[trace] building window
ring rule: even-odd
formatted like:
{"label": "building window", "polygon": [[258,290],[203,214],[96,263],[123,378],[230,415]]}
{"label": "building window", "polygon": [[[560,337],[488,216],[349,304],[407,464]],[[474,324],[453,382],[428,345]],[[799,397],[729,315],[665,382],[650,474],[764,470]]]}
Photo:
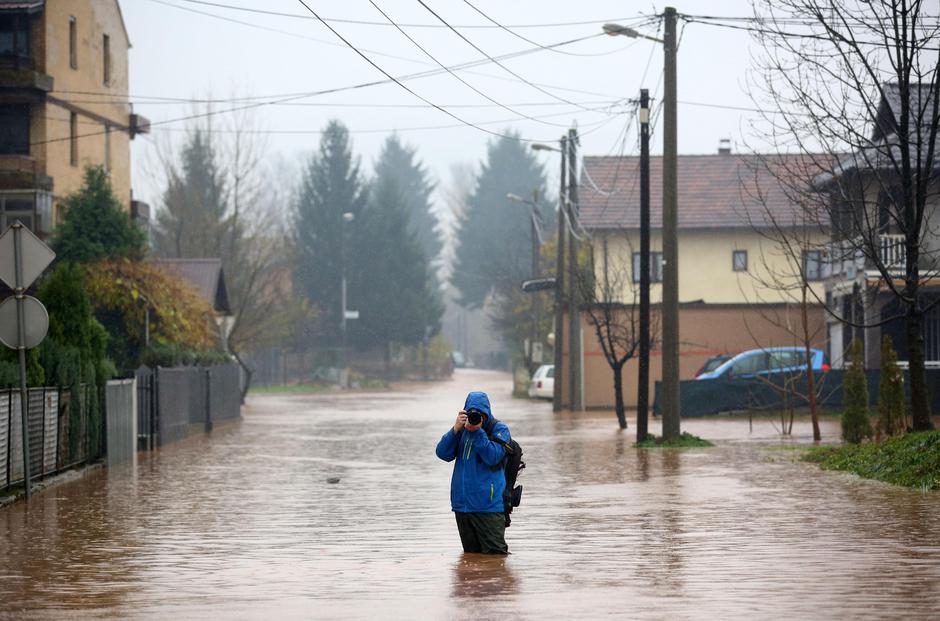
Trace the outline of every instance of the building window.
{"label": "building window", "polygon": [[30,109],[28,104],[5,104],[0,106],[0,154],[7,154],[30,155]]}
{"label": "building window", "polygon": [[70,112],[70,162],[72,166],[78,166],[79,161],[78,140],[78,115],[74,112]]}
{"label": "building window", "polygon": [[[663,256],[661,252],[650,252],[650,283],[657,283],[662,282],[663,270]],[[632,278],[634,283],[640,283],[640,253],[637,252],[632,254]]]}
{"label": "building window", "polygon": [[78,69],[77,54],[77,24],[75,16],[69,16],[69,59],[71,69]]}
{"label": "building window", "polygon": [[5,230],[17,220],[36,233],[48,233],[51,229],[51,193],[36,191],[29,192],[4,191],[0,193],[0,230]]}
{"label": "building window", "polygon": [[105,141],[104,148],[105,146],[105,171],[110,173],[111,169],[111,128],[109,125],[105,125],[104,141]]}
{"label": "building window", "polygon": [[817,281],[822,279],[822,256],[821,251],[817,250],[803,251],[803,268],[806,281]]}
{"label": "building window", "polygon": [[0,60],[5,66],[24,67],[32,67],[30,39],[30,20],[28,15],[14,14],[0,15]]}
{"label": "building window", "polygon": [[734,250],[732,256],[732,268],[734,272],[746,272],[748,269],[748,254],[746,250]]}
{"label": "building window", "polygon": [[106,34],[103,37],[103,80],[105,86],[109,86],[111,82],[111,63],[110,40],[110,36]]}

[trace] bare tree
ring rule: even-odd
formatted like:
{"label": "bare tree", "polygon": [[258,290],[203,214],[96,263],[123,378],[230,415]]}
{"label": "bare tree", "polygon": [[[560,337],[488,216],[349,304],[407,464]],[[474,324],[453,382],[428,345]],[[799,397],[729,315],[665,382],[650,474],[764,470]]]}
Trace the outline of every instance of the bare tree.
{"label": "bare tree", "polygon": [[[778,392],[784,405],[781,421],[781,431],[785,436],[792,432],[794,399],[803,402],[810,411],[814,442],[821,440],[818,412],[821,385],[817,385],[812,350],[825,341],[824,324],[811,321],[811,312],[822,305],[814,287],[821,284],[823,268],[821,259],[829,243],[828,231],[819,214],[788,200],[800,198],[790,195],[778,184],[786,172],[798,171],[803,156],[780,157],[757,154],[745,159],[740,172],[743,215],[760,240],[757,260],[746,266],[746,281],[738,281],[743,296],[758,313],[762,321],[781,330],[802,348],[803,355],[799,369],[790,364],[779,366],[773,377],[758,378]],[[755,343],[760,346],[767,345],[755,337]],[[750,324],[745,326],[754,337]],[[805,391],[799,389],[805,381]]]}
{"label": "bare tree", "polygon": [[[929,3],[913,0],[754,0],[755,19],[748,26],[763,49],[752,84],[752,96],[765,113],[756,130],[780,154],[801,154],[796,166],[781,163],[779,179],[810,222],[829,227],[833,241],[829,248],[829,263],[835,275],[840,266],[855,263],[864,268],[861,275],[847,274],[846,280],[857,283],[865,316],[848,317],[834,306],[827,309],[845,322],[861,329],[903,320],[907,337],[913,425],[916,430],[932,429],[926,384],[924,331],[925,316],[937,302],[927,284],[938,275],[937,215],[938,179],[937,140],[940,123],[940,62],[936,51],[940,24]],[[884,314],[888,299],[900,310]]]}
{"label": "bare tree", "polygon": [[[593,238],[590,245],[586,244],[589,268],[577,270],[577,284],[589,323],[593,328],[604,357],[612,372],[616,415],[621,429],[627,429],[623,389],[623,368],[629,360],[638,355],[640,345],[638,296],[640,287],[634,284],[632,249],[628,242],[626,252],[620,253],[610,249],[606,234],[599,239]],[[657,334],[657,328],[651,325],[651,334]],[[646,439],[637,437],[639,442]]]}

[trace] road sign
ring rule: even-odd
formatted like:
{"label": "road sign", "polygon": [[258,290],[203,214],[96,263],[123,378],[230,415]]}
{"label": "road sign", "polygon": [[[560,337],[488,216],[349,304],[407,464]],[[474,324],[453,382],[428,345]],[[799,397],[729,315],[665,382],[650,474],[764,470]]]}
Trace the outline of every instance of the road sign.
{"label": "road sign", "polygon": [[358,320],[359,318],[359,311],[357,310],[346,310],[345,313],[345,319],[350,320]]}
{"label": "road sign", "polygon": [[25,289],[31,285],[52,261],[55,257],[55,253],[43,242],[25,226],[20,226],[20,251],[22,270],[22,279],[20,283],[16,282],[15,264],[15,228],[11,225],[0,237],[0,279],[10,287],[14,289],[19,286]]}
{"label": "road sign", "polygon": [[[49,322],[48,314],[42,303],[32,296],[23,296],[23,306],[25,341],[25,348],[30,349],[38,346],[47,334]],[[11,296],[0,303],[0,341],[10,349],[19,349],[20,341],[17,317],[16,298]]]}

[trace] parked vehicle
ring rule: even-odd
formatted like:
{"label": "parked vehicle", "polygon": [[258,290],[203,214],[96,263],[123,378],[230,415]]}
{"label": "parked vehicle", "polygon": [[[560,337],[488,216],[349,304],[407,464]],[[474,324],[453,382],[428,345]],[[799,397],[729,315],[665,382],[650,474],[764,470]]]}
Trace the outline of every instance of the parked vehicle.
{"label": "parked vehicle", "polygon": [[726,361],[731,359],[732,356],[728,355],[716,355],[716,356],[709,357],[696,373],[695,376],[697,378],[704,373],[707,373],[713,371]]}
{"label": "parked vehicle", "polygon": [[533,373],[528,390],[528,394],[530,398],[543,398],[552,399],[554,392],[554,365],[542,365]]}
{"label": "parked vehicle", "polygon": [[[711,379],[752,378],[777,373],[805,371],[806,365],[806,354],[805,349],[798,347],[770,347],[742,352],[727,360],[711,371],[702,373],[695,379],[702,380]],[[822,372],[829,370],[829,365],[824,351],[820,349],[811,349],[813,371]]]}

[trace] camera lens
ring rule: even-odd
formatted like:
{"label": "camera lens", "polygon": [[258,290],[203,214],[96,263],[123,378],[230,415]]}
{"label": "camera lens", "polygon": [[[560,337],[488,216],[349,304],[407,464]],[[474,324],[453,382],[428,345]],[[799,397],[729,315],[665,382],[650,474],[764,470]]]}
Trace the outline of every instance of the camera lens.
{"label": "camera lens", "polygon": [[478,411],[469,411],[468,414],[468,423],[471,425],[477,425],[481,423],[482,419],[482,414]]}

